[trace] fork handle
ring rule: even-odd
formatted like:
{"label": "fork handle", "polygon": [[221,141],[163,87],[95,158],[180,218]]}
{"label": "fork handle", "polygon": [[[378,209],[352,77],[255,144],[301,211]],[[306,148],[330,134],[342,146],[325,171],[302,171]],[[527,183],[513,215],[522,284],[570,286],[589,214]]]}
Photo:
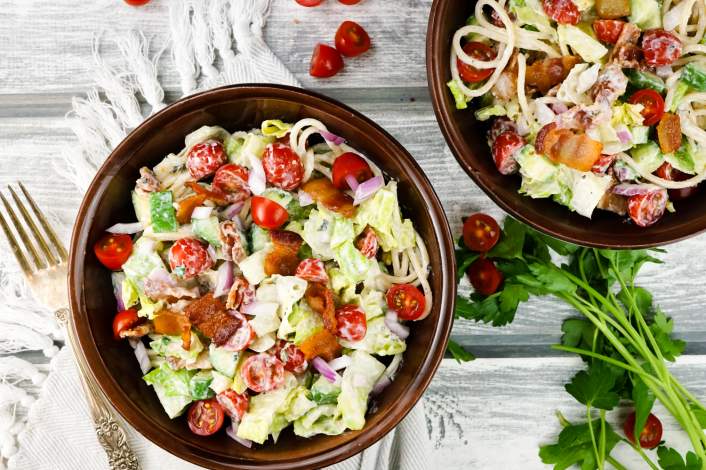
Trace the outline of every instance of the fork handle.
{"label": "fork handle", "polygon": [[[139,463],[136,455],[128,444],[126,433],[122,427],[116,420],[101,392],[92,382],[80,357],[74,356],[79,369],[78,375],[88,403],[98,441],[103,448],[108,458],[110,470],[140,470]],[[66,336],[74,352],[77,347],[71,326],[68,323],[69,309],[63,308],[55,311],[55,317],[60,325],[65,326]]]}

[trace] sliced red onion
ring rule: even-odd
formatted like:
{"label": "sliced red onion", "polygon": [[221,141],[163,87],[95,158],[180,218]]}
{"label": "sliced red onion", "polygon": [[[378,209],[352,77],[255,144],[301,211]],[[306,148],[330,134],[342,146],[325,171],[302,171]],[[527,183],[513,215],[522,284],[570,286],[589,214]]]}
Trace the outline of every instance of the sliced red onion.
{"label": "sliced red onion", "polygon": [[312,196],[308,193],[300,189],[298,192],[298,199],[300,206],[304,207],[310,205],[314,203]]}
{"label": "sliced red onion", "polygon": [[117,311],[120,312],[125,310],[125,306],[122,297],[122,284],[126,277],[123,272],[115,272],[111,274],[111,278],[113,287],[113,292],[116,299],[117,305]]}
{"label": "sliced red onion", "polygon": [[325,360],[317,356],[312,360],[312,364],[317,371],[327,380],[332,383],[335,383],[341,380],[340,375],[332,368],[329,365]]}
{"label": "sliced red onion", "polygon": [[351,190],[355,191],[358,187],[359,183],[354,175],[350,174],[345,177],[345,180],[348,184]]}
{"label": "sliced red onion", "polygon": [[231,220],[238,216],[242,209],[244,205],[244,201],[238,202],[230,205],[225,208],[223,212],[224,217]]}
{"label": "sliced red onion", "polygon": [[392,380],[388,377],[386,375],[382,375],[374,385],[371,392],[372,395],[378,395],[388,386],[392,383]]}
{"label": "sliced red onion", "polygon": [[617,185],[612,188],[612,192],[615,194],[625,196],[631,196],[651,193],[662,190],[660,186],[653,184],[648,183],[634,184],[622,183]]}
{"label": "sliced red onion", "polygon": [[251,448],[254,443],[250,440],[238,437],[237,434],[238,425],[234,420],[231,426],[226,428],[226,434],[232,439],[245,447]]}
{"label": "sliced red onion", "polygon": [[326,130],[319,130],[319,133],[326,141],[335,145],[340,145],[346,142],[344,138],[334,134]]}
{"label": "sliced red onion", "polygon": [[151,368],[151,362],[148,355],[147,350],[142,342],[138,340],[134,344],[131,342],[132,347],[133,345],[135,355],[138,361],[141,370],[143,374],[147,374]]}
{"label": "sliced red onion", "polygon": [[355,190],[354,196],[354,200],[353,204],[358,205],[372,196],[385,185],[383,176],[375,176],[364,182],[359,184]]}
{"label": "sliced red onion", "polygon": [[248,183],[253,194],[258,195],[262,194],[266,188],[266,179],[264,169],[261,160],[254,156],[251,156],[250,161],[252,167],[248,179]]}
{"label": "sliced red onion", "polygon": [[616,129],[616,133],[618,137],[618,138],[622,144],[626,144],[631,142],[633,138],[632,134],[626,126],[622,125]]}
{"label": "sliced red onion", "polygon": [[195,208],[194,209],[192,213],[192,219],[205,219],[209,217],[210,217],[211,213],[212,213],[213,209],[212,207],[204,206],[199,206]]}
{"label": "sliced red onion", "polygon": [[106,229],[107,232],[115,234],[134,234],[144,230],[144,225],[140,222],[136,222],[132,223],[119,223],[112,226]]}
{"label": "sliced red onion", "polygon": [[566,104],[559,102],[550,105],[555,114],[561,114],[567,111],[568,111],[568,107]]}
{"label": "sliced red onion", "polygon": [[405,326],[400,323],[396,312],[389,310],[385,316],[384,322],[387,327],[397,336],[401,339],[406,339],[409,335],[410,331],[408,327]]}
{"label": "sliced red onion", "polygon": [[209,244],[207,250],[207,251],[209,255],[215,263],[218,259],[217,254],[213,246]]}
{"label": "sliced red onion", "polygon": [[233,266],[234,266],[232,261],[226,261],[218,268],[217,272],[217,276],[216,285],[214,291],[214,297],[219,297],[227,294],[232,286],[234,281]]}
{"label": "sliced red onion", "polygon": [[343,355],[328,362],[328,364],[332,369],[337,371],[345,368],[349,366],[351,362],[351,358],[347,355]]}

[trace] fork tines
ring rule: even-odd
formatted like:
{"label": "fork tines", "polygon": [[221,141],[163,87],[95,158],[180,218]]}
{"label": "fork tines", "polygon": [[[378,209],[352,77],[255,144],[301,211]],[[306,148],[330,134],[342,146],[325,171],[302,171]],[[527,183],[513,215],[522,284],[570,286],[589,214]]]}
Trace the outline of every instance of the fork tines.
{"label": "fork tines", "polygon": [[[22,200],[11,186],[8,187],[16,208],[19,212],[21,219],[17,215],[15,210],[6,197],[0,191],[0,197],[10,222],[5,217],[0,210],[0,225],[8,240],[10,247],[22,269],[27,276],[37,271],[59,265],[67,261],[67,253],[60,240],[39,208],[22,183],[17,182],[26,202]],[[40,229],[28,210],[28,205],[44,231]],[[17,239],[12,229],[16,232],[21,242]]]}

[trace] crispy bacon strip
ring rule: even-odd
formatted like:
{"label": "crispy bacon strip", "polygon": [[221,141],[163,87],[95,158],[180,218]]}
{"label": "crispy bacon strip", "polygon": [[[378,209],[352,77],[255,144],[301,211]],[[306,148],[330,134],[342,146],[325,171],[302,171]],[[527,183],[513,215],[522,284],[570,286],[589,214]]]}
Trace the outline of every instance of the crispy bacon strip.
{"label": "crispy bacon strip", "polygon": [[186,224],[190,222],[192,213],[195,208],[203,204],[207,198],[205,194],[197,194],[188,197],[184,199],[178,203],[178,207],[176,211],[176,217],[177,221],[181,224]]}
{"label": "crispy bacon strip", "polygon": [[224,206],[229,204],[226,194],[219,191],[215,191],[207,188],[193,181],[191,181],[186,183],[186,186],[193,190],[197,195],[204,195],[206,199],[213,201],[216,205]]}
{"label": "crispy bacon strip", "polygon": [[632,23],[626,22],[623,27],[616,43],[611,52],[609,59],[609,63],[614,63],[623,68],[638,68],[642,52],[638,44],[641,33],[641,29]]}
{"label": "crispy bacon strip", "polygon": [[266,256],[264,266],[265,273],[269,276],[275,274],[290,276],[295,274],[300,261],[297,253],[303,242],[302,238],[294,232],[281,230],[272,230],[270,234],[274,247]]}
{"label": "crispy bacon strip", "polygon": [[351,198],[340,190],[334,187],[328,178],[311,179],[303,185],[301,189],[310,195],[316,201],[328,209],[338,213],[349,219],[355,215],[356,209]]}
{"label": "crispy bacon strip", "polygon": [[325,329],[321,329],[307,338],[298,345],[300,350],[303,352],[307,360],[311,360],[317,356],[329,361],[339,356],[342,349],[334,335]]}
{"label": "crispy bacon strip", "polygon": [[158,313],[153,320],[154,331],[159,334],[163,334],[173,336],[180,335],[182,339],[182,348],[189,351],[191,342],[191,323],[187,317],[181,314],[164,310]]}
{"label": "crispy bacon strip", "polygon": [[546,94],[551,88],[560,83],[567,77],[571,69],[577,64],[581,62],[580,56],[564,56],[560,58],[549,58],[535,61],[527,67],[526,74],[526,86],[537,88],[542,94]]}
{"label": "crispy bacon strip", "polygon": [[193,325],[206,336],[210,338],[216,345],[220,346],[226,343],[231,336],[240,328],[241,322],[238,318],[228,313],[225,305],[210,293],[194,301],[185,308],[185,313]]}
{"label": "crispy bacon strip", "polygon": [[227,259],[232,260],[239,263],[247,257],[244,247],[242,236],[236,225],[233,221],[222,221],[219,227],[219,239],[223,245],[223,253]]}
{"label": "crispy bacon strip", "polygon": [[679,115],[672,113],[665,113],[657,126],[658,139],[661,150],[664,153],[671,153],[679,149],[681,145],[682,135]]}
{"label": "crispy bacon strip", "polygon": [[335,305],[332,291],[323,283],[315,282],[309,282],[305,294],[305,299],[313,311],[321,315],[325,328],[334,335],[337,330],[337,322],[335,314]]}

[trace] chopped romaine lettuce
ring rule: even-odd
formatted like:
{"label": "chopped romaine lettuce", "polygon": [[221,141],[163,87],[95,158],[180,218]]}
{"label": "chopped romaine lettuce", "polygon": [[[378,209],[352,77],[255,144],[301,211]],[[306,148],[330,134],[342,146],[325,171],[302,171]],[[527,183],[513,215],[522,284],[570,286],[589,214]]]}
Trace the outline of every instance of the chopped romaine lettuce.
{"label": "chopped romaine lettuce", "polygon": [[248,133],[244,132],[236,132],[228,137],[224,142],[224,147],[227,154],[231,162],[236,163],[236,160],[247,138]]}
{"label": "chopped romaine lettuce", "polygon": [[324,210],[312,210],[308,219],[304,224],[302,238],[311,248],[317,257],[325,261],[333,258],[334,253],[331,247],[331,242],[333,231],[334,222],[332,213]]}
{"label": "chopped romaine lettuce", "polygon": [[658,145],[653,140],[637,146],[630,150],[630,154],[634,161],[647,173],[652,173],[660,167],[664,161],[664,158]]}
{"label": "chopped romaine lettuce", "polygon": [[271,238],[268,230],[262,228],[253,223],[250,229],[251,240],[251,244],[252,252],[260,251],[265,249],[270,242]]}
{"label": "chopped romaine lettuce", "polygon": [[345,431],[346,426],[340,413],[335,405],[320,405],[310,410],[303,416],[294,422],[294,433],[301,437],[310,437],[318,434],[333,435],[340,435]]}
{"label": "chopped romaine lettuce", "polygon": [[172,419],[182,414],[186,406],[193,401],[190,391],[190,380],[194,373],[185,369],[173,370],[164,362],[160,367],[154,369],[144,376],[143,379],[147,384],[152,385],[167,415]]}
{"label": "chopped romaine lettuce", "polygon": [[353,283],[358,283],[365,280],[371,267],[375,262],[362,254],[354,245],[352,241],[348,241],[337,248],[335,256],[336,261],[340,267],[342,273]]}
{"label": "chopped romaine lettuce", "polygon": [[127,261],[123,264],[122,268],[126,276],[126,278],[133,282],[139,293],[142,291],[143,280],[156,269],[166,269],[163,261],[157,252],[161,249],[161,244],[156,245],[144,238],[141,238],[136,241],[131,254]]}
{"label": "chopped romaine lettuce", "polygon": [[664,159],[676,169],[688,174],[695,174],[695,163],[691,146],[686,139],[684,139],[679,149],[672,153],[666,154],[664,155]]}
{"label": "chopped romaine lettuce", "polygon": [[311,399],[318,405],[336,404],[341,391],[341,387],[340,383],[333,383],[322,376],[318,376],[318,380],[315,380],[311,387]]}
{"label": "chopped romaine lettuce", "polygon": [[564,43],[571,47],[574,52],[581,56],[584,61],[592,63],[596,63],[608,53],[608,49],[590,35],[573,25],[559,24],[557,27],[559,41]]}
{"label": "chopped romaine lettuce", "polygon": [[232,384],[232,380],[216,370],[211,370],[212,380],[209,386],[216,394],[220,393],[230,388]]}
{"label": "chopped romaine lettuce", "polygon": [[611,177],[608,175],[601,175],[590,172],[583,172],[561,165],[560,166],[559,178],[561,183],[570,194],[567,206],[571,209],[583,216],[590,218],[596,206],[609,188],[611,184]]}
{"label": "chopped romaine lettuce", "polygon": [[315,407],[316,403],[309,398],[309,391],[304,386],[300,385],[291,390],[286,402],[281,410],[281,412],[288,423],[298,419],[305,414],[311,409]]}
{"label": "chopped romaine lettuce", "polygon": [[203,345],[196,333],[191,335],[190,349],[188,351],[183,349],[181,337],[177,336],[158,335],[154,334],[150,336],[151,341],[149,345],[151,349],[161,356],[177,358],[185,361],[185,365],[195,362],[200,354],[204,349]]}
{"label": "chopped romaine lettuce", "polygon": [[636,126],[642,126],[644,119],[641,113],[644,107],[642,104],[638,104],[620,103],[612,107],[611,125],[616,126],[622,124],[629,127]]}
{"label": "chopped romaine lettuce", "polygon": [[502,105],[496,104],[492,104],[494,105],[484,107],[478,110],[474,113],[476,120],[481,121],[486,121],[492,117],[499,116],[505,116],[507,111]]}
{"label": "chopped romaine lettuce", "polygon": [[121,283],[121,298],[126,309],[138,304],[139,300],[139,294],[137,289],[133,281],[127,278],[124,278]]}
{"label": "chopped romaine lettuce", "polygon": [[630,3],[631,9],[631,13],[628,19],[632,23],[644,30],[660,28],[662,24],[662,17],[660,9],[660,5],[657,0],[631,0]]}
{"label": "chopped romaine lettuce", "polygon": [[406,345],[405,341],[394,334],[385,324],[383,316],[379,316],[368,321],[366,334],[362,341],[353,342],[343,339],[339,339],[340,344],[346,348],[362,351],[372,354],[376,354],[381,356],[398,354],[406,351]]}
{"label": "chopped romaine lettuce", "polygon": [[192,376],[189,384],[191,397],[195,400],[200,400],[212,397],[214,394],[210,387],[213,380],[213,374],[207,370],[201,370]]}
{"label": "chopped romaine lettuce", "polygon": [[678,81],[673,94],[671,97],[671,101],[667,101],[666,106],[669,112],[675,112],[677,109],[680,103],[689,90],[690,86],[682,81]]}
{"label": "chopped romaine lettuce", "polygon": [[264,263],[266,255],[266,250],[261,250],[255,252],[243,260],[238,265],[243,275],[249,283],[251,285],[256,285],[263,281],[267,276],[264,270]]}
{"label": "chopped romaine lettuce", "polygon": [[557,93],[557,98],[568,103],[588,105],[594,101],[588,94],[588,92],[597,80],[600,68],[600,64],[595,64],[591,66],[586,63],[579,63],[573,67],[566,78],[562,83]]}
{"label": "chopped romaine lettuce", "polygon": [[537,153],[533,145],[526,145],[516,155],[516,159],[520,167],[520,173],[522,177],[520,192],[534,198],[545,198],[559,193],[561,189],[557,177],[558,167],[544,156]]}
{"label": "chopped romaine lettuce", "polygon": [[331,235],[331,239],[330,246],[334,251],[342,245],[347,242],[353,241],[355,236],[353,222],[349,219],[337,215],[333,217],[333,229]]}
{"label": "chopped romaine lettuce", "polygon": [[150,202],[150,195],[145,193],[133,191],[131,195],[134,208],[136,216],[138,221],[142,223],[145,228],[151,223]]}
{"label": "chopped romaine lettuce", "polygon": [[323,326],[323,322],[321,316],[311,310],[311,309],[305,300],[298,303],[296,308],[291,313],[288,318],[290,324],[294,329],[295,336],[294,339],[295,344],[299,344],[313,334],[320,330]]}
{"label": "chopped romaine lettuce", "polygon": [[292,193],[276,188],[267,188],[260,196],[265,197],[277,203],[282,207],[286,208],[293,199]]}
{"label": "chopped romaine lettuce", "polygon": [[689,62],[682,70],[680,80],[695,89],[702,92],[706,92],[706,69],[695,62]]}
{"label": "chopped romaine lettuce", "polygon": [[192,219],[192,229],[195,235],[201,238],[216,248],[221,246],[219,235],[219,219],[215,216],[211,216],[203,219]]}
{"label": "chopped romaine lettuce", "polygon": [[171,191],[155,192],[150,194],[150,208],[151,226],[155,232],[175,232],[178,227],[175,210],[173,206],[173,196]]}
{"label": "chopped romaine lettuce", "polygon": [[250,320],[250,324],[258,337],[263,337],[269,333],[277,331],[280,326],[281,321],[277,311],[277,304],[271,304],[276,308],[263,310],[264,311],[258,313],[255,317]]}
{"label": "chopped romaine lettuce", "polygon": [[468,103],[470,100],[463,92],[460,87],[458,82],[455,80],[450,80],[447,85],[454,98],[456,109],[462,110],[468,108]]}
{"label": "chopped romaine lettuce", "polygon": [[625,73],[628,78],[630,84],[637,89],[641,89],[650,88],[655,90],[660,93],[664,93],[666,90],[666,85],[663,79],[653,73],[646,71],[641,71],[637,69],[625,69]]}
{"label": "chopped romaine lettuce", "polygon": [[400,250],[413,247],[416,241],[413,226],[409,219],[402,219],[400,208],[397,196],[397,185],[396,181],[390,181],[385,187],[377,191],[373,197],[365,201],[360,205],[355,218],[359,234],[368,225],[373,228],[384,251],[389,251],[393,249]]}
{"label": "chopped romaine lettuce", "polygon": [[303,297],[307,287],[307,282],[300,278],[293,276],[289,276],[273,275],[272,278],[276,287],[276,292],[277,300],[280,306],[280,314],[283,315],[289,314],[292,310],[293,306]]}
{"label": "chopped romaine lettuce", "polygon": [[364,428],[368,398],[373,386],[383,373],[386,366],[364,351],[353,351],[351,355],[351,363],[344,371],[341,382],[341,392],[338,399],[337,409],[341,414],[346,427],[356,431]]}
{"label": "chopped romaine lettuce", "polygon": [[276,337],[274,333],[269,333],[258,337],[250,343],[249,348],[250,349],[256,352],[264,352],[268,350],[275,345],[276,341]]}
{"label": "chopped romaine lettuce", "polygon": [[264,120],[261,125],[261,131],[264,136],[272,136],[279,139],[285,136],[289,131],[292,127],[292,124],[286,123],[280,120]]}
{"label": "chopped romaine lettuce", "polygon": [[[243,417],[238,427],[237,436],[244,439],[249,439],[262,445],[272,432],[273,425],[277,414],[281,412],[286,404],[290,393],[298,384],[296,379],[290,372],[285,372],[285,380],[282,386],[269,392],[261,393],[250,398],[249,408]],[[280,428],[276,431],[282,430],[280,426],[275,426]]]}

